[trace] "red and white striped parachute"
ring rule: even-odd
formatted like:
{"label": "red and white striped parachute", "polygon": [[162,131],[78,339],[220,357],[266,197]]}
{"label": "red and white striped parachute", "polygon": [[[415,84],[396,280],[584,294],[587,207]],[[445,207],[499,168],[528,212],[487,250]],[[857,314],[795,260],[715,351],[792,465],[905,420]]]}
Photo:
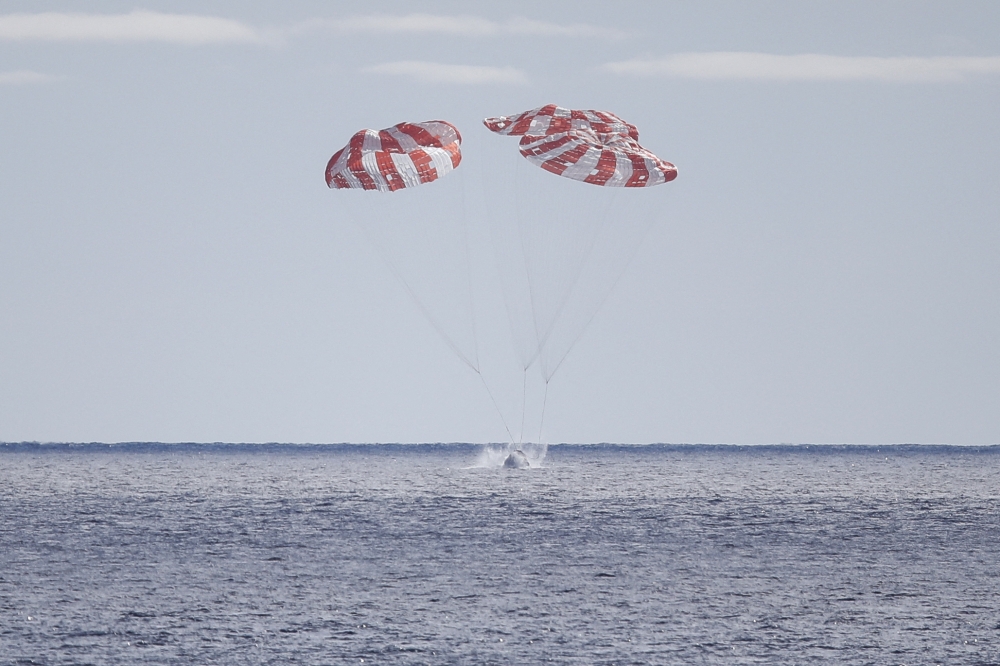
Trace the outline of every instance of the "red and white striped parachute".
{"label": "red and white striped parachute", "polygon": [[503,135],[521,136],[525,135],[542,136],[574,130],[588,130],[603,134],[623,134],[638,141],[638,131],[635,126],[622,120],[613,113],[589,110],[575,110],[567,109],[551,104],[510,117],[501,116],[484,120],[484,124],[492,131]]}
{"label": "red and white striped parachute", "polygon": [[326,182],[330,188],[390,191],[413,187],[434,181],[458,167],[461,160],[461,136],[455,125],[440,120],[415,123],[401,123],[379,131],[367,129],[357,132],[345,147],[333,155],[326,168]]}
{"label": "red and white striped parachute", "polygon": [[587,110],[571,110],[551,104],[510,117],[502,116],[484,119],[487,129],[499,134],[521,136],[520,153],[534,164],[557,175],[592,184],[613,187],[646,187],[669,182],[678,176],[674,165],[659,158],[638,144],[638,129],[610,112]]}

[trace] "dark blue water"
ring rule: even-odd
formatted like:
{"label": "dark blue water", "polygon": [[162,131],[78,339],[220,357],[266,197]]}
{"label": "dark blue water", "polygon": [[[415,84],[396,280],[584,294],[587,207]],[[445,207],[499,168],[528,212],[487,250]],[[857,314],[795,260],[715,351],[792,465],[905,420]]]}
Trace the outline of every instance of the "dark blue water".
{"label": "dark blue water", "polygon": [[478,466],[480,446],[0,445],[0,664],[765,664],[999,664],[1000,649],[1000,448],[900,447],[550,447],[542,467],[521,471]]}

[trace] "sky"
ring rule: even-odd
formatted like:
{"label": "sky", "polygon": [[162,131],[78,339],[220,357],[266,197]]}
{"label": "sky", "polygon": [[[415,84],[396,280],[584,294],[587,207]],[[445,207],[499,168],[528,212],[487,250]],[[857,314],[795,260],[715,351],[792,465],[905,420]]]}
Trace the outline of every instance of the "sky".
{"label": "sky", "polygon": [[[993,2],[617,2],[427,2],[61,2],[2,0],[0,4],[0,441],[489,442],[520,435],[521,374],[476,375],[442,340],[366,234],[323,181],[325,163],[357,130],[441,117],[461,128],[470,175],[490,139],[480,119],[548,104],[613,111],[639,128],[643,145],[679,168],[678,180],[666,184],[635,257],[548,385],[540,417],[537,380],[529,391],[532,430],[549,442],[1000,444],[1000,4]],[[502,324],[481,326],[484,339],[505,340]]]}

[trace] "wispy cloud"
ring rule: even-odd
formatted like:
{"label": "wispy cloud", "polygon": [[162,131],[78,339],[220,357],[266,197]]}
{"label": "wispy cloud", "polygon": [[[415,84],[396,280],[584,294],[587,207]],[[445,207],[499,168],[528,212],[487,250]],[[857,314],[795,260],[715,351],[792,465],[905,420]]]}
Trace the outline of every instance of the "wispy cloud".
{"label": "wispy cloud", "polygon": [[95,14],[47,12],[0,15],[0,40],[30,41],[139,42],[160,42],[195,45],[233,43],[261,43],[267,41],[261,33],[252,27],[234,20],[218,17],[183,14],[172,14],[137,10],[127,14]]}
{"label": "wispy cloud", "polygon": [[406,77],[421,83],[442,83],[472,85],[483,84],[522,84],[527,82],[527,78],[523,71],[510,67],[500,67],[456,65],[418,61],[400,61],[381,64],[366,68],[362,71],[373,73]]}
{"label": "wispy cloud", "polygon": [[45,74],[28,70],[20,70],[18,71],[0,72],[0,85],[15,85],[43,83],[54,80],[56,78]]}
{"label": "wispy cloud", "polygon": [[236,20],[214,16],[163,13],[154,11],[136,10],[126,14],[102,14],[53,12],[0,14],[0,41],[119,42],[158,42],[182,44],[275,43],[297,34],[326,31],[344,35],[401,34],[443,34],[466,37],[525,35],[614,39],[624,37],[625,33],[619,30],[582,23],[562,24],[517,17],[502,21],[495,21],[477,16],[419,14],[397,15],[361,15],[337,19],[311,19],[283,28],[260,29]]}
{"label": "wispy cloud", "polygon": [[315,19],[301,23],[296,27],[296,31],[329,30],[341,33],[376,34],[397,33],[435,33],[469,37],[519,35],[557,36],[566,37],[595,37],[613,39],[625,36],[623,31],[581,23],[559,24],[518,17],[503,21],[494,21],[477,16],[463,15],[458,16],[423,14],[403,15],[365,15],[336,19]]}
{"label": "wispy cloud", "polygon": [[975,75],[1000,74],[1000,57],[853,57],[812,54],[786,55],[746,52],[705,52],[701,53],[682,53],[656,59],[640,59],[604,64],[601,69],[616,74],[643,77],[671,77],[710,80],[830,81],[941,82],[963,81]]}

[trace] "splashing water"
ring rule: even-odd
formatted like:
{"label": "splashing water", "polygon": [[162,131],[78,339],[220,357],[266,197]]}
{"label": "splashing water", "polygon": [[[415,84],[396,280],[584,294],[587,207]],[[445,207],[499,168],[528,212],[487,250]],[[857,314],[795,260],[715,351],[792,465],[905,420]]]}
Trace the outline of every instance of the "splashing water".
{"label": "splashing water", "polygon": [[541,467],[547,453],[548,444],[529,443],[515,444],[505,443],[507,444],[488,444],[484,446],[472,468],[502,468],[510,455],[518,451],[524,455],[527,460],[529,468]]}

